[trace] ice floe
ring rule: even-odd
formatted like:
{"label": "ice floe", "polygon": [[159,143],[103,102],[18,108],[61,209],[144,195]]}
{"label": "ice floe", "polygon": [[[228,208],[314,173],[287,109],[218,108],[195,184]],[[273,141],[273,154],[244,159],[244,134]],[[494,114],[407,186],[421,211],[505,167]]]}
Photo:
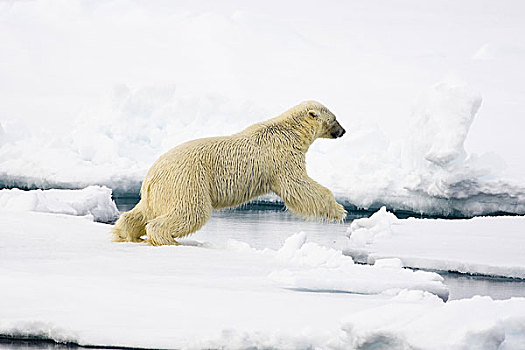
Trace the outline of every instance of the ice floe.
{"label": "ice floe", "polygon": [[18,189],[4,189],[0,190],[0,210],[17,211],[31,211],[66,214],[80,216],[84,216],[88,215],[97,221],[108,222],[115,220],[118,216],[119,212],[112,198],[112,190],[103,186],[90,186],[80,190],[51,189],[47,190],[34,190],[26,191]]}
{"label": "ice floe", "polygon": [[398,349],[416,347],[433,349],[463,347],[474,344],[482,348],[504,346],[508,349],[519,349],[525,329],[525,298],[497,301],[487,298],[475,298],[445,303],[432,292],[443,290],[436,274],[404,269],[398,259],[377,260],[375,266],[355,265],[348,256],[308,241],[303,233],[292,235],[279,250],[266,249],[258,250],[240,241],[225,241],[223,245],[192,242],[181,246],[152,247],[142,244],[111,242],[110,225],[90,221],[76,216],[25,211],[15,212],[1,211],[0,272],[3,287],[0,292],[0,335],[11,337],[36,337],[85,345],[191,349],[214,348],[268,348],[291,349],[318,348],[345,349],[372,346]]}
{"label": "ice floe", "polygon": [[405,266],[425,269],[517,278],[525,278],[525,216],[489,217],[477,217],[465,220],[423,219],[408,219],[400,220],[383,208],[370,217],[354,220],[349,229],[349,243],[345,252],[359,261],[371,263],[378,259],[389,258],[400,258]]}

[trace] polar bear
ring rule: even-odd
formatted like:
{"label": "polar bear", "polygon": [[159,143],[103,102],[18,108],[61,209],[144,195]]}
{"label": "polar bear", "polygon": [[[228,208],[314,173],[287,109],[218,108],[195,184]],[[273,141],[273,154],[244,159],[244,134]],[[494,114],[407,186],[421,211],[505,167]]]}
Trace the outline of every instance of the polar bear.
{"label": "polar bear", "polygon": [[306,101],[271,119],[255,124],[232,136],[203,138],[187,142],[172,149],[160,157],[149,170],[142,184],[140,201],[131,211],[123,213],[117,221],[113,230],[114,241],[142,241],[141,237],[147,234],[147,241],[152,245],[179,244],[175,239],[186,236],[200,229],[210,217],[212,210],[238,206],[258,196],[273,192],[282,198],[288,210],[300,217],[342,221],[346,215],[345,208],[337,203],[331,191],[317,183],[307,175],[305,164],[305,153],[316,138],[339,138],[346,132],[326,107],[315,101]]}

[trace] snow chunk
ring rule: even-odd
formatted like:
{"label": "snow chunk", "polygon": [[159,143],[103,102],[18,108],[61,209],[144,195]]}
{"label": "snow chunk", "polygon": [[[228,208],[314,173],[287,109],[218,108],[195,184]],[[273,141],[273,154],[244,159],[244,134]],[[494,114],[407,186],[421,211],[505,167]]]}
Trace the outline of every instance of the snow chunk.
{"label": "snow chunk", "polygon": [[284,245],[275,255],[276,259],[284,265],[284,269],[272,272],[269,276],[271,280],[291,289],[314,291],[331,291],[367,294],[377,294],[387,290],[418,289],[428,291],[437,295],[446,300],[449,292],[442,282],[444,280],[438,275],[433,273],[403,269],[400,261],[393,259],[381,262],[374,266],[355,265],[351,258],[334,249],[323,247],[311,242],[306,242],[306,236],[303,231],[288,238]]}
{"label": "snow chunk", "polygon": [[397,222],[397,217],[392,213],[388,212],[384,206],[381,209],[368,218],[357,219],[352,222],[348,230],[352,244],[355,246],[363,246],[368,243],[370,243],[374,240],[376,235],[384,236],[388,236],[392,233],[390,228],[392,224]]}
{"label": "snow chunk", "polygon": [[292,259],[297,252],[306,242],[307,238],[305,232],[300,232],[294,235],[293,235],[286,239],[285,243],[283,245],[279,250],[276,255],[277,259],[286,260]]}
{"label": "snow chunk", "polygon": [[276,254],[276,259],[287,264],[299,267],[320,267],[337,268],[343,266],[353,265],[353,261],[350,257],[342,255],[340,251],[333,249],[321,246],[315,243],[310,242],[306,242],[307,238],[305,232],[300,232],[289,237],[285,242],[282,248],[279,249]]}
{"label": "snow chunk", "polygon": [[415,117],[410,128],[410,156],[419,160],[425,160],[442,167],[461,157],[465,157],[464,143],[473,120],[482,102],[482,98],[477,92],[473,92],[466,84],[458,82],[447,82],[443,81],[433,86],[420,100],[413,113]]}
{"label": "snow chunk", "polygon": [[5,210],[20,211],[31,211],[57,213],[80,216],[90,215],[94,220],[104,222],[109,222],[117,218],[119,213],[114,202],[111,197],[112,190],[104,186],[90,186],[80,190],[64,190],[60,189],[40,190],[23,191],[19,189],[6,189],[0,190],[0,208]]}

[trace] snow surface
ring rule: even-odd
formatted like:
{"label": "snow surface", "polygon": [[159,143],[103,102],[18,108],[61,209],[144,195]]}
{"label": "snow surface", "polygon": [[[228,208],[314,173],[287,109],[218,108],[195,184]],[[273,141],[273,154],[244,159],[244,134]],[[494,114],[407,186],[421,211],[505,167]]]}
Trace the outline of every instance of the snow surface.
{"label": "snow surface", "polygon": [[[0,293],[0,334],[15,336],[36,336],[81,344],[186,349],[221,348],[236,349],[259,348],[298,349],[310,348],[327,349],[377,348],[400,349],[412,348],[441,349],[482,348],[519,349],[525,338],[525,297],[499,301],[479,297],[446,303],[435,295],[415,288],[444,292],[438,275],[402,269],[398,259],[378,260],[375,266],[354,265],[350,257],[308,241],[303,233],[292,235],[279,250],[252,248],[244,242],[229,240],[220,245],[188,240],[181,246],[153,247],[141,244],[110,242],[109,225],[70,215],[32,212],[0,212],[0,274],[3,278]],[[283,277],[295,276],[294,282]]]}
{"label": "snow surface", "polygon": [[[501,2],[476,0],[427,2],[389,0],[315,3],[303,2],[177,1],[0,1],[0,186],[36,188],[89,188],[79,191],[0,191],[0,335],[37,336],[83,344],[165,348],[394,349],[522,349],[525,342],[525,298],[496,301],[484,296],[444,303],[448,291],[437,274],[412,270],[405,266],[524,278],[523,217],[478,218],[462,221],[399,219],[383,210],[368,219],[354,221],[347,251],[327,248],[294,231],[279,249],[255,249],[240,241],[215,239],[198,242],[186,238],[182,247],[160,247],[110,242],[110,226],[92,221],[112,219],[117,213],[110,192],[137,194],[143,176],[155,159],[169,148],[193,138],[232,134],[251,124],[276,115],[302,100],[315,99],[329,106],[348,133],[340,140],[318,140],[306,155],[309,174],[336,194],[348,206],[379,208],[383,203],[394,209],[441,215],[474,215],[496,212],[525,213],[524,117],[525,85],[524,2],[517,0]],[[359,266],[347,254],[372,265]],[[216,232],[227,238],[227,230]]]}
{"label": "snow surface", "polygon": [[517,39],[524,37],[523,2],[442,1],[423,5],[417,0],[394,4],[385,0],[373,1],[331,2],[322,7],[302,2],[240,3],[236,1],[200,2],[127,1],[101,2],[39,0],[0,3],[0,58],[0,184],[11,186],[81,188],[91,184],[105,185],[120,193],[137,193],[144,174],[157,157],[175,145],[194,138],[235,133],[253,123],[276,115],[302,100],[317,99],[329,106],[348,132],[341,140],[317,140],[307,155],[309,175],[331,189],[348,205],[378,209],[383,203],[392,208],[442,215],[473,215],[502,211],[525,214],[525,168],[522,155],[525,101],[524,97],[525,45]]}
{"label": "snow surface", "polygon": [[477,217],[465,220],[421,219],[410,218],[401,221],[383,207],[369,218],[362,218],[353,221],[349,229],[349,243],[344,252],[361,262],[374,263],[375,259],[396,258],[401,260],[404,266],[426,269],[517,278],[525,278],[525,216],[503,217]]}
{"label": "snow surface", "polygon": [[448,302],[444,305],[434,298],[417,291],[403,292],[393,299],[391,303],[352,314],[343,321],[342,329],[345,331],[350,348],[363,349],[522,349],[525,342],[525,328],[522,322],[524,313],[523,299],[516,298],[504,301],[494,301],[488,297],[476,297]]}
{"label": "snow surface", "polygon": [[111,196],[112,192],[110,188],[97,186],[90,186],[80,190],[65,190],[61,189],[39,190],[23,191],[19,189],[4,189],[0,190],[0,210],[15,211],[31,211],[66,214],[80,216],[84,216],[88,215],[96,221],[107,222],[115,220],[118,216],[119,212]]}

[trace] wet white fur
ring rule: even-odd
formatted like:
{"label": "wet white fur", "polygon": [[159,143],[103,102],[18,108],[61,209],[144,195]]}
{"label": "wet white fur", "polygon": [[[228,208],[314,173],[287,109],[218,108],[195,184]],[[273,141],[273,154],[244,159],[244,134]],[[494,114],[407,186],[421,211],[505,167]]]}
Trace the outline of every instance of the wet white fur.
{"label": "wet white fur", "polygon": [[314,217],[329,220],[342,220],[346,214],[344,208],[336,202],[332,193],[306,175],[305,154],[315,138],[324,137],[331,138],[330,131],[334,127],[335,117],[327,108],[315,101],[307,101],[296,106],[277,117],[255,124],[232,136],[197,139],[177,146],[160,157],[153,165],[144,179],[141,190],[141,200],[131,211],[122,213],[113,230],[114,241],[141,241],[140,237],[146,234],[148,242],[153,245],[176,244],[175,238],[186,236],[200,229],[208,220],[212,210],[238,206],[260,195],[273,192],[281,197],[290,211],[302,217]]}

